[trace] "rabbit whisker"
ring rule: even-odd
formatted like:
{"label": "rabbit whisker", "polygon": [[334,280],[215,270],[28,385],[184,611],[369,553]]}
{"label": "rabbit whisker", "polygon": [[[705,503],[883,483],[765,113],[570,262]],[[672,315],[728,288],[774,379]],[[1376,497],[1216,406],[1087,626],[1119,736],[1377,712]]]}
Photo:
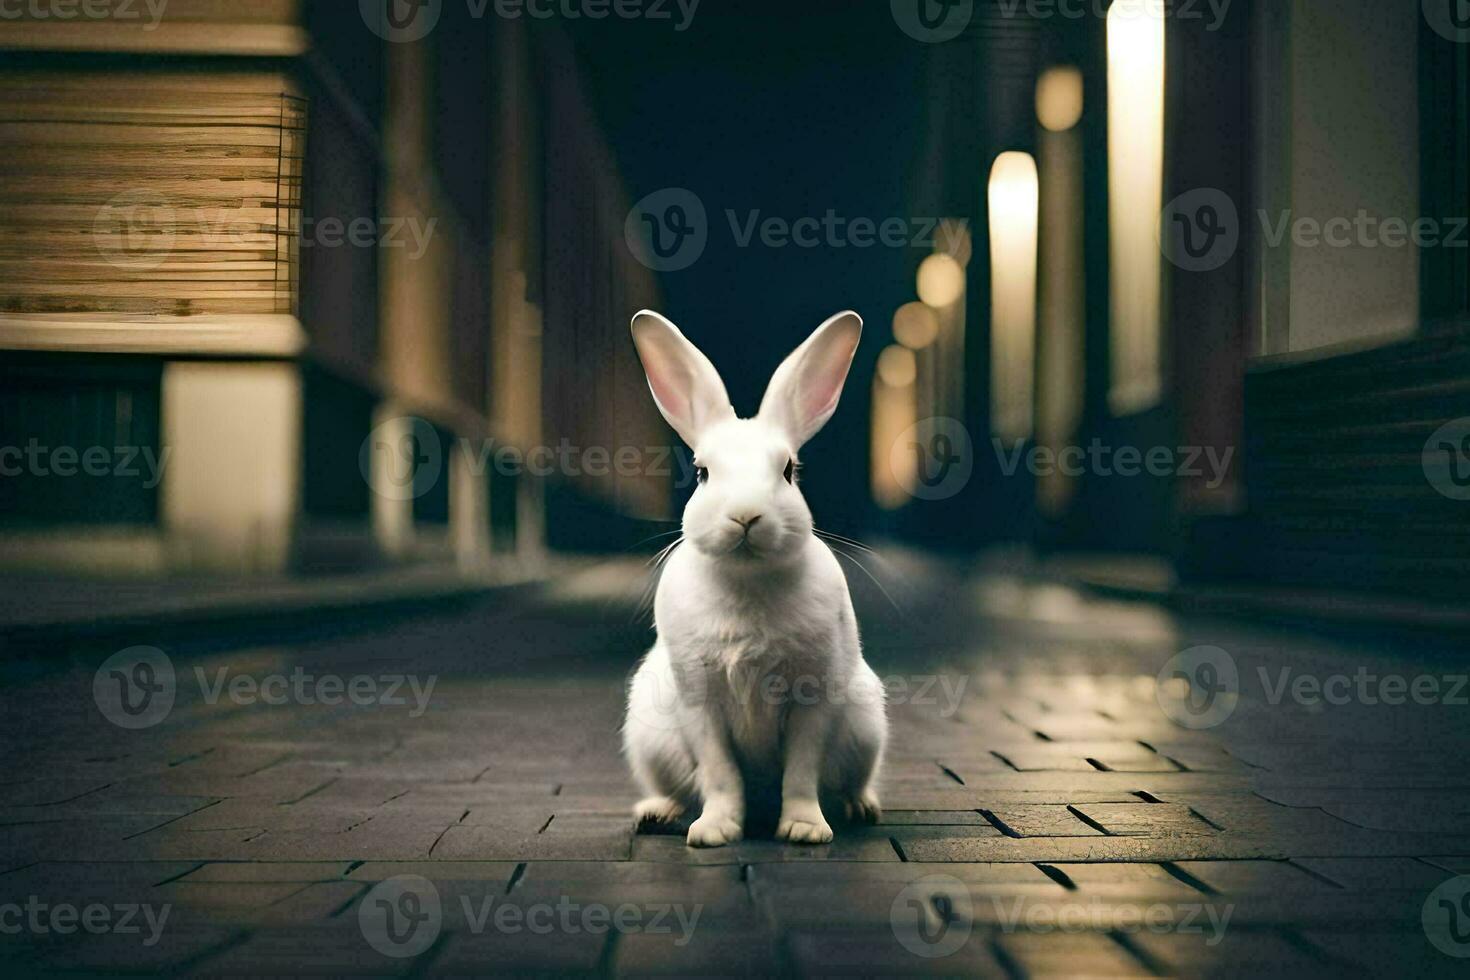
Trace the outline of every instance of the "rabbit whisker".
{"label": "rabbit whisker", "polygon": [[830,543],[833,553],[846,558],[859,568],[872,582],[896,612],[903,616],[903,611],[894,600],[888,591],[879,580],[856,556],[842,550],[834,544]]}

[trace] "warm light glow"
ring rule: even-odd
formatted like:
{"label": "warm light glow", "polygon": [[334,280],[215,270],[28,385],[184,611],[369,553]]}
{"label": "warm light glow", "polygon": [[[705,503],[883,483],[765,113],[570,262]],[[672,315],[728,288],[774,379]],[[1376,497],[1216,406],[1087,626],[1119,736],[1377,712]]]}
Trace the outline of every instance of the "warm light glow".
{"label": "warm light glow", "polygon": [[965,278],[963,266],[951,255],[944,253],[935,253],[924,260],[919,267],[917,281],[917,293],[924,303],[938,310],[954,305],[964,294]]}
{"label": "warm light glow", "polygon": [[1018,439],[1031,436],[1033,421],[1039,188],[1035,160],[1025,152],[1006,152],[997,157],[991,171],[988,195],[990,220],[992,308],[992,430],[1001,438]]}
{"label": "warm light glow", "polygon": [[886,383],[880,371],[874,378],[872,386],[871,459],[870,481],[875,502],[884,510],[896,510],[912,500],[907,488],[916,484],[918,457],[914,454],[892,452],[893,447],[918,420],[916,387],[912,384],[896,387]]}
{"label": "warm light glow", "polygon": [[1163,190],[1165,24],[1157,3],[1150,0],[1116,0],[1107,17],[1108,81],[1112,373],[1109,401],[1114,415],[1132,414],[1157,404],[1162,394],[1161,334],[1161,256],[1157,233]]}
{"label": "warm light glow", "polygon": [[893,333],[897,341],[912,350],[922,350],[934,342],[939,332],[939,320],[933,308],[921,302],[911,302],[899,308],[894,315],[893,324]]}
{"label": "warm light glow", "polygon": [[[1076,127],[1060,131],[1041,130],[1038,134],[1037,153],[1040,182],[1040,263],[1038,293],[1036,444],[1058,453],[1076,441],[1085,393],[1085,276],[1082,217],[1084,211],[1082,134]],[[1038,507],[1051,518],[1064,516],[1073,495],[1076,476],[1058,467],[1038,474],[1037,497]]]}
{"label": "warm light glow", "polygon": [[884,383],[892,387],[902,387],[913,385],[917,377],[917,366],[914,352],[905,347],[896,345],[889,345],[880,355],[877,366],[878,375]]}
{"label": "warm light glow", "polygon": [[1073,128],[1080,120],[1083,110],[1083,81],[1081,71],[1073,66],[1055,66],[1044,71],[1039,78],[1036,87],[1036,103],[1038,120],[1045,129],[1054,132],[1062,132]]}

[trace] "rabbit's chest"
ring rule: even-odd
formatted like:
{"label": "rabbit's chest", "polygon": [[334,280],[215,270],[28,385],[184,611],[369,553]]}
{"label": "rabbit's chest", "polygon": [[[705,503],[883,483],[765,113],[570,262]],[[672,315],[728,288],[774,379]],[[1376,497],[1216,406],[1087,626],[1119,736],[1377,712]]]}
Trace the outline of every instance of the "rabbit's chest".
{"label": "rabbit's chest", "polygon": [[718,636],[712,636],[707,648],[711,695],[721,702],[733,742],[744,761],[760,765],[778,760],[787,714],[796,706],[818,704],[830,699],[833,676],[830,638],[813,631],[787,629],[750,629],[748,620],[742,628],[731,628]]}
{"label": "rabbit's chest", "polygon": [[764,618],[750,613],[710,616],[696,641],[704,653],[704,660],[723,674],[761,679],[771,685],[783,679],[789,682],[804,674],[820,673],[830,658],[831,638],[825,630],[799,625],[778,617]]}

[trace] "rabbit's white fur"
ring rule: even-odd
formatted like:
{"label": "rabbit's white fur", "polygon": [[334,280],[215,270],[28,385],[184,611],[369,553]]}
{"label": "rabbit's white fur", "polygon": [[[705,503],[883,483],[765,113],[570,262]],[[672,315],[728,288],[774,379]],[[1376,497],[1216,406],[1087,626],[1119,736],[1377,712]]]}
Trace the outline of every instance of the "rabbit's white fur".
{"label": "rabbit's white fur", "polygon": [[833,553],[813,533],[811,513],[790,475],[798,450],[834,413],[861,331],[861,320],[851,311],[830,318],[776,370],[756,418],[737,419],[714,367],[670,322],[648,310],[633,317],[632,332],[659,410],[695,452],[695,462],[705,475],[684,511],[683,540],[665,565],[654,604],[657,641],[632,677],[624,729],[624,749],[635,777],[648,795],[635,809],[640,820],[671,821],[699,803],[703,810],[688,830],[688,844],[716,847],[742,838],[748,798],[757,787],[780,792],[776,837],[798,843],[825,843],[833,838],[818,796],[842,806],[849,818],[875,822],[880,814],[874,783],[887,734],[882,686],[862,657],[858,630],[845,576]]}

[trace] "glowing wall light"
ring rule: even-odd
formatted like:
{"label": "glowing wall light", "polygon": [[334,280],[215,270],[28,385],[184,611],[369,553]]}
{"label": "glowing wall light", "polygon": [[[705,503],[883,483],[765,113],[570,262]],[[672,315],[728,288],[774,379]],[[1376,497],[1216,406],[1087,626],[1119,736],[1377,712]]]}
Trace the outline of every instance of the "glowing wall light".
{"label": "glowing wall light", "polygon": [[1059,65],[1047,69],[1039,77],[1036,90],[1036,100],[1038,120],[1045,129],[1051,132],[1064,132],[1073,128],[1080,120],[1083,110],[1083,81],[1081,71],[1075,66]]}
{"label": "glowing wall light", "polygon": [[913,385],[917,377],[917,367],[914,352],[905,347],[897,345],[890,345],[880,353],[877,368],[878,376],[888,387],[899,388]]}
{"label": "glowing wall light", "polygon": [[988,193],[990,223],[992,303],[992,428],[996,435],[1009,439],[1027,438],[1032,434],[1035,353],[1038,226],[1038,175],[1034,159],[1027,153],[1013,151],[1000,154],[991,168]]}
{"label": "glowing wall light", "polygon": [[880,357],[872,388],[871,461],[870,481],[875,502],[885,510],[897,510],[910,500],[907,487],[916,485],[918,459],[916,455],[893,452],[894,447],[918,421],[915,356],[911,350],[894,345],[887,348]]}
{"label": "glowing wall light", "polygon": [[895,339],[906,347],[915,351],[924,349],[932,345],[939,333],[939,319],[933,308],[922,302],[911,302],[899,308],[893,317],[893,331]]}
{"label": "glowing wall light", "polygon": [[962,298],[965,288],[965,275],[963,266],[954,256],[940,251],[924,259],[919,268],[917,278],[917,292],[920,299],[929,306],[938,309],[943,309],[951,306]]}
{"label": "glowing wall light", "polygon": [[1162,393],[1161,330],[1161,255],[1157,235],[1163,189],[1165,26],[1161,6],[1154,0],[1115,0],[1107,15],[1111,340],[1112,367],[1109,403],[1115,416],[1135,412],[1157,405]]}
{"label": "glowing wall light", "polygon": [[[1074,442],[1081,419],[1085,380],[1085,277],[1082,227],[1083,203],[1083,145],[1077,126],[1083,110],[1083,78],[1078,68],[1058,65],[1043,72],[1035,90],[1039,125],[1037,152],[1040,183],[1040,265],[1038,302],[1037,401],[1036,435],[1038,444],[1057,452]],[[1038,504],[1047,515],[1061,517],[1072,497],[1074,478],[1061,468],[1050,468],[1038,477]]]}

